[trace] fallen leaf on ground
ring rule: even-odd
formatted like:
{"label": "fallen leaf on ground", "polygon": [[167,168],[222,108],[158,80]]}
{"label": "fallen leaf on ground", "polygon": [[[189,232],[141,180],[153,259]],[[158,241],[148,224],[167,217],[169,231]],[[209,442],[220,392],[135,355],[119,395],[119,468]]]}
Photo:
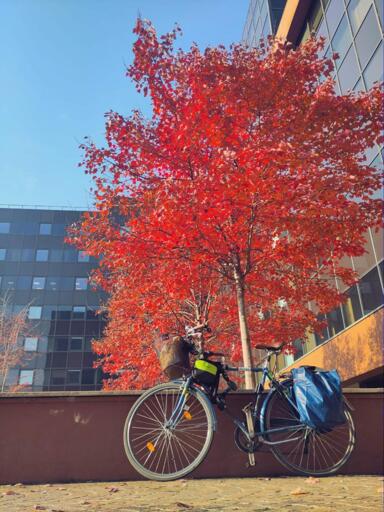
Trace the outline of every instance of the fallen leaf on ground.
{"label": "fallen leaf on ground", "polygon": [[39,505],[35,505],[34,508],[34,510],[47,510],[45,506]]}
{"label": "fallen leaf on ground", "polygon": [[119,489],[115,487],[106,487],[106,488],[109,492],[114,493],[119,491]]}
{"label": "fallen leaf on ground", "polygon": [[18,483],[14,484],[14,487],[24,487],[26,486],[22,483]]}
{"label": "fallen leaf on ground", "polygon": [[303,490],[303,489],[299,487],[290,492],[291,495],[302,495],[309,494],[309,493]]}
{"label": "fallen leaf on ground", "polygon": [[185,508],[186,509],[192,508],[192,506],[184,503],[182,502],[177,502],[176,505],[177,506],[181,508]]}
{"label": "fallen leaf on ground", "polygon": [[79,504],[84,505],[89,505],[92,503],[88,501],[83,501]]}
{"label": "fallen leaf on ground", "polygon": [[17,493],[11,490],[8,490],[2,493],[3,496],[10,495],[16,495]]}
{"label": "fallen leaf on ground", "polygon": [[60,487],[56,489],[62,491],[67,490],[67,488],[61,487]]}
{"label": "fallen leaf on ground", "polygon": [[311,484],[316,484],[320,482],[320,479],[312,477],[309,477],[303,481],[306,483]]}

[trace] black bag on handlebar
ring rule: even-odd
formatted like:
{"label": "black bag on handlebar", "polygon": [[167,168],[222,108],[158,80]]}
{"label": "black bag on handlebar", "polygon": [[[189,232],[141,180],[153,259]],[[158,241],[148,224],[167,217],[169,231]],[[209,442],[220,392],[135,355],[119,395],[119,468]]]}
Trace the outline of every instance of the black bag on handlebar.
{"label": "black bag on handlebar", "polygon": [[219,370],[219,365],[221,364],[203,359],[197,359],[194,364],[193,373],[194,380],[199,383],[208,386],[212,386],[216,384],[218,380],[220,375]]}

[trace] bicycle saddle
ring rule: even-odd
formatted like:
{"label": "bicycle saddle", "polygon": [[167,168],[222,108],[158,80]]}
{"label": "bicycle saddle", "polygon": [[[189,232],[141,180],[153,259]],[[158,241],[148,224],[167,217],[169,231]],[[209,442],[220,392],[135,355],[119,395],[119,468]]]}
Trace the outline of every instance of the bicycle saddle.
{"label": "bicycle saddle", "polygon": [[282,348],[284,344],[282,343],[279,345],[273,345],[259,344],[255,345],[255,347],[256,349],[272,351],[277,352],[281,351]]}

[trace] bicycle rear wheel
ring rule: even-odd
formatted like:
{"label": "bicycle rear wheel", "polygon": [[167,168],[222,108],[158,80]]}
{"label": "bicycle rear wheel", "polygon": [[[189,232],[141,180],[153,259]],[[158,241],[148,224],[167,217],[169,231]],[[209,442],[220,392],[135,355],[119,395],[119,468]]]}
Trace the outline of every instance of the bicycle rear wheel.
{"label": "bicycle rear wheel", "polygon": [[161,481],[174,480],[185,476],[196,468],[203,460],[207,454],[213,438],[214,426],[214,419],[208,399],[202,393],[190,388],[187,395],[183,395],[183,386],[176,383],[165,383],[145,392],[136,402],[127,417],[124,430],[124,444],[127,457],[135,469],[146,478]]}
{"label": "bicycle rear wheel", "polygon": [[[289,469],[301,474],[322,476],[335,473],[347,462],[353,450],[355,443],[355,427],[350,413],[345,409],[345,424],[335,426],[333,429],[313,429],[301,423],[297,412],[287,399],[275,390],[267,403],[264,419],[264,431],[276,428],[293,427],[289,431],[266,434],[265,439],[270,442],[286,441],[280,444],[271,445],[271,450],[280,463]],[[292,383],[286,387],[288,396],[293,397]]]}

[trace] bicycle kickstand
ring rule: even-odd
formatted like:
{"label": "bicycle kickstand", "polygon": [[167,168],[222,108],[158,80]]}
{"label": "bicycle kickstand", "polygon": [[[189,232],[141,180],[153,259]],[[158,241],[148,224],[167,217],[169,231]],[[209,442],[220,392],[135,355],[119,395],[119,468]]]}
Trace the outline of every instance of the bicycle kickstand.
{"label": "bicycle kickstand", "polygon": [[[253,405],[254,404],[250,403],[244,407],[243,411],[246,417],[247,428],[249,436],[250,436],[251,440],[253,440],[255,436],[254,423],[252,412],[252,407]],[[253,452],[249,452],[251,453],[248,453],[249,461],[250,466],[255,466],[255,456]]]}

